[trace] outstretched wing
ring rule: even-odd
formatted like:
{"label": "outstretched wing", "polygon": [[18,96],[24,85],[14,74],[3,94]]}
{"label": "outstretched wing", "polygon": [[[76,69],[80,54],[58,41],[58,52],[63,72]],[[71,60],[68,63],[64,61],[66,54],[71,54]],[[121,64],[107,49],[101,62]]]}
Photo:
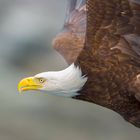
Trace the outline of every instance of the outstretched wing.
{"label": "outstretched wing", "polygon": [[81,51],[84,45],[85,40],[86,26],[86,0],[68,0],[68,5],[66,17],[64,25],[61,31],[56,37],[53,41],[53,45],[56,50],[62,55],[69,64],[75,61],[77,57]]}

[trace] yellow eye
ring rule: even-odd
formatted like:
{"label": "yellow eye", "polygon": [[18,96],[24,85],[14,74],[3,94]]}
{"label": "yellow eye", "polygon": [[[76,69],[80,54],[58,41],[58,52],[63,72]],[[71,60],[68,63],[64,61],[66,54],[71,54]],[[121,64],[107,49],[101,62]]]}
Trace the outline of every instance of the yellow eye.
{"label": "yellow eye", "polygon": [[40,83],[44,83],[46,80],[47,79],[41,78],[38,79]]}

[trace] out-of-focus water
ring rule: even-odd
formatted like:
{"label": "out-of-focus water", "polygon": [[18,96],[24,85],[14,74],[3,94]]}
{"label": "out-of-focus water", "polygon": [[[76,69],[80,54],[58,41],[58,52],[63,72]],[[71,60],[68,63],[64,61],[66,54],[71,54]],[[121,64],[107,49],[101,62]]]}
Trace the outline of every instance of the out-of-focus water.
{"label": "out-of-focus water", "polygon": [[135,140],[139,140],[140,136],[140,130],[124,121],[119,115],[109,110],[96,105],[84,102],[42,94],[38,92],[27,92],[23,94],[19,94],[17,90],[17,82],[24,77],[30,76],[43,71],[54,70],[59,70],[65,68],[66,64],[62,57],[51,47],[51,40],[61,28],[64,22],[66,5],[66,0],[25,0],[0,0],[0,12],[1,10],[0,19],[1,17],[0,24],[0,140],[73,140]]}

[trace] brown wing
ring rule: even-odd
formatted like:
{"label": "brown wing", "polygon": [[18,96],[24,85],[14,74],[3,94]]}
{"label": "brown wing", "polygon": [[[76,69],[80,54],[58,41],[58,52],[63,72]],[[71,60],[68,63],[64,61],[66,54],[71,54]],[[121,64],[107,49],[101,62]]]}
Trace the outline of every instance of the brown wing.
{"label": "brown wing", "polygon": [[79,56],[76,63],[81,67],[84,73],[88,75],[88,80],[86,84],[82,90],[80,95],[75,98],[84,100],[98,104],[111,109],[117,112],[123,116],[127,120],[140,128],[140,105],[138,93],[140,96],[140,80],[139,76],[140,72],[140,1],[138,0],[87,0],[87,27],[86,42],[83,50]]}
{"label": "brown wing", "polygon": [[[85,65],[86,73],[96,67],[97,69],[104,68],[110,68],[112,62],[112,66],[115,72],[118,66],[119,67],[127,67],[131,67],[130,71],[132,72],[127,77],[133,81],[134,81],[138,78],[136,78],[140,72],[140,0],[87,0],[87,27],[86,42],[83,50],[79,56],[77,60],[77,62],[79,62],[83,64],[81,65]],[[86,69],[89,68],[88,70]]]}
{"label": "brown wing", "polygon": [[140,1],[138,0],[95,0],[91,1],[89,0],[87,1],[88,5],[88,9],[93,9],[88,12],[87,39],[87,45],[86,45],[89,51],[93,54],[99,52],[101,48],[106,47],[106,49],[113,50],[118,50],[122,52],[124,54],[126,54],[134,59],[135,62],[137,58],[139,64],[140,54]]}
{"label": "brown wing", "polygon": [[81,51],[84,45],[85,40],[86,26],[86,0],[68,0],[68,5],[66,18],[63,29],[61,31],[56,37],[53,41],[53,45],[56,50],[62,55],[69,64],[75,61],[77,57]]}

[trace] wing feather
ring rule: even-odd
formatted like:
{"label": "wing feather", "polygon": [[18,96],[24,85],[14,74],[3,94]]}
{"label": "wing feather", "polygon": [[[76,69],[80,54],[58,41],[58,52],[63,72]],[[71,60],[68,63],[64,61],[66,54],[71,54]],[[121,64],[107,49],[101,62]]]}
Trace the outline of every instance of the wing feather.
{"label": "wing feather", "polygon": [[64,57],[69,64],[74,62],[78,56],[82,49],[84,45],[85,40],[86,26],[86,0],[68,0],[69,4],[68,5],[66,19],[63,27],[61,31],[55,38],[53,41],[53,45],[56,50]]}
{"label": "wing feather", "polygon": [[[86,40],[85,45],[83,50],[80,54],[76,62],[82,68],[83,72],[90,75],[88,81],[87,87],[82,91],[83,95],[86,90],[86,94],[90,93],[90,99],[91,97],[94,101],[97,97],[93,95],[95,89],[93,88],[95,84],[99,82],[96,86],[103,85],[99,88],[105,87],[105,89],[112,89],[112,91],[102,95],[103,97],[107,99],[106,101],[110,99],[110,95],[114,94],[119,97],[120,91],[125,87],[129,94],[132,87],[133,89],[134,95],[140,95],[139,85],[136,89],[135,82],[136,78],[140,73],[140,0],[87,0],[87,27]],[[110,80],[111,85],[114,81],[118,88],[114,93],[112,86],[108,85]],[[125,81],[126,85],[121,84]],[[103,76],[103,80],[99,78]],[[99,100],[96,100],[97,101],[99,104]],[[115,100],[112,98],[113,102]],[[103,102],[101,99],[101,104]],[[128,85],[130,86],[128,89]]]}
{"label": "wing feather", "polygon": [[87,75],[88,80],[78,96],[73,98],[89,101],[111,109],[117,112],[123,116],[126,120],[138,127],[140,127],[140,64],[140,4],[140,0],[87,0],[87,27],[86,40],[85,45],[83,50],[80,54],[76,62],[81,68],[83,73]]}
{"label": "wing feather", "polygon": [[[89,51],[93,55],[101,51],[101,48],[105,48],[109,50],[108,51],[112,52],[118,50],[122,51],[120,52],[126,55],[123,56],[129,58],[131,58],[130,57],[134,59],[134,61],[138,61],[139,64],[140,62],[140,11],[140,1],[138,0],[97,0],[91,1],[93,0],[87,0],[87,9],[90,9],[87,14],[87,21],[88,19],[87,26],[87,37],[85,49]],[[126,60],[125,57],[124,60]]]}

